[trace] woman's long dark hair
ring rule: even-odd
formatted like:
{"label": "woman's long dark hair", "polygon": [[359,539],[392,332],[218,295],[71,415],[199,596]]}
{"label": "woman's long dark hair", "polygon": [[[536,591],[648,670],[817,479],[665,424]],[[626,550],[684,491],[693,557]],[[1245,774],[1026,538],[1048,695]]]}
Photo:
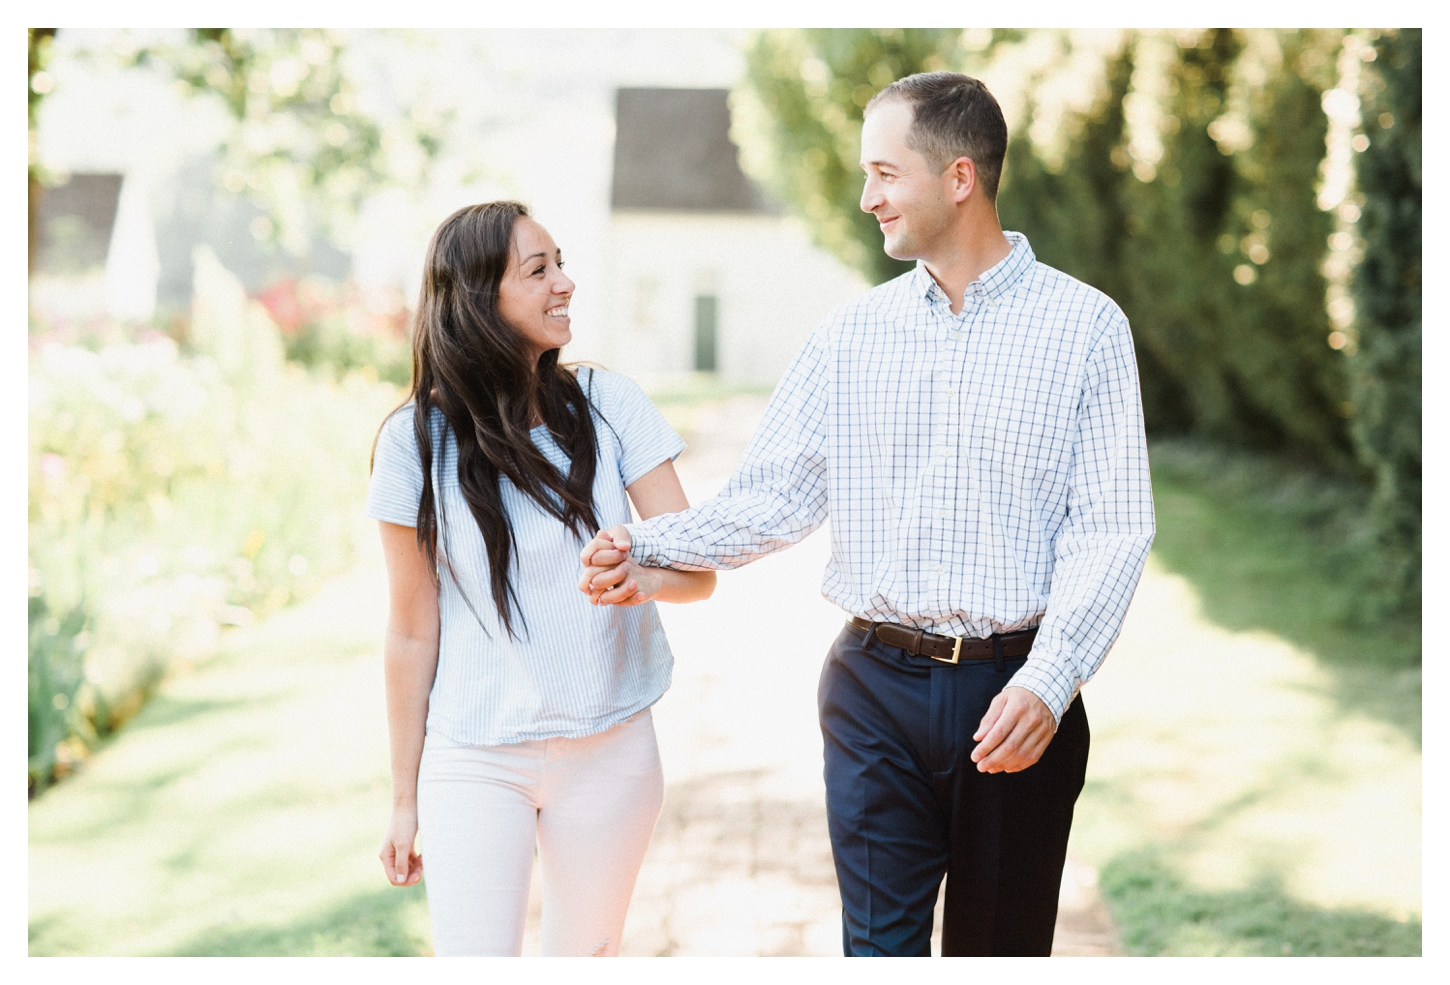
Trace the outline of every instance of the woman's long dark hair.
{"label": "woman's long dark hair", "polygon": [[[574,374],[558,364],[559,349],[548,350],[531,366],[521,332],[502,317],[498,308],[500,286],[511,256],[512,233],[517,220],[530,214],[522,203],[499,201],[465,207],[452,214],[436,230],[428,247],[412,342],[413,369],[410,401],[424,478],[416,528],[418,541],[436,572],[442,500],[433,486],[432,465],[434,454],[428,423],[433,406],[440,409],[457,440],[460,490],[482,534],[488,558],[493,599],[504,629],[514,637],[513,611],[519,602],[510,574],[515,537],[501,497],[500,476],[506,476],[518,489],[583,539],[599,528],[592,495],[596,466],[596,437],[588,400]],[[567,477],[540,452],[529,435],[537,413],[571,461]]]}

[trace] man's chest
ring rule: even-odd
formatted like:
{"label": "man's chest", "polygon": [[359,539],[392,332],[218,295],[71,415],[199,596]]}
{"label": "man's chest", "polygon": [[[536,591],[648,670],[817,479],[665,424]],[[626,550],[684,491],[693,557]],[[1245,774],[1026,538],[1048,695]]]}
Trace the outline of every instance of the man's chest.
{"label": "man's chest", "polygon": [[931,456],[1036,469],[1060,460],[1070,445],[1081,397],[1082,364],[1076,348],[1047,333],[1018,331],[1001,325],[960,332],[896,331],[893,345],[867,339],[868,344],[843,348],[834,369],[832,402],[835,437],[840,447],[852,446],[875,457],[903,464]]}

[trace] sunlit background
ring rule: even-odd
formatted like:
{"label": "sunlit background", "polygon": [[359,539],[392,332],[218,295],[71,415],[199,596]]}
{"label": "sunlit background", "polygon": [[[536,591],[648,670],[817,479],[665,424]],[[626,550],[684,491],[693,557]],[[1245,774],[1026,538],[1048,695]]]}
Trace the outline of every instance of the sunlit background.
{"label": "sunlit background", "polygon": [[[1108,292],[1130,316],[1138,349],[1160,527],[1152,558],[1117,649],[1084,693],[1095,741],[1063,886],[1059,954],[1418,954],[1420,950],[1420,31],[1414,30],[1005,31],[1001,30],[119,31],[33,29],[30,34],[29,607],[30,950],[32,954],[428,954],[422,891],[391,889],[374,870],[389,797],[379,658],[384,583],[372,527],[360,515],[372,436],[409,381],[409,324],[428,235],[457,206],[504,197],[523,200],[559,242],[578,287],[568,358],[594,361],[639,379],[691,445],[679,465],[693,502],[720,488],[794,350],[832,307],[907,268],[882,254],[874,219],[858,211],[860,111],[879,87],[909,72],[951,68],[983,77],[1004,107],[1012,136],[999,205],[1004,227],[1025,232],[1039,258]],[[724,577],[712,601],[663,611],[677,659],[676,684],[656,709],[669,792],[626,927],[626,954],[830,954],[839,952],[839,906],[825,833],[813,681],[841,615],[817,596],[827,537],[820,532],[796,549]],[[537,950],[537,891],[526,946]]]}

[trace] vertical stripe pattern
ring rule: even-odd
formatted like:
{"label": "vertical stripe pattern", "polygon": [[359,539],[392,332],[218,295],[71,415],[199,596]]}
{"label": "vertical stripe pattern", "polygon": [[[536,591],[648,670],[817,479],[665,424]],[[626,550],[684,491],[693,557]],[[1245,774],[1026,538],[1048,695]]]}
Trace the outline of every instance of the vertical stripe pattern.
{"label": "vertical stripe pattern", "polygon": [[[429,421],[434,449],[434,488],[442,500],[440,543],[440,643],[438,669],[430,699],[427,727],[460,744],[497,745],[558,737],[576,738],[601,732],[656,702],[670,684],[673,659],[653,602],[633,607],[593,606],[578,588],[580,539],[502,476],[502,497],[515,538],[511,576],[521,607],[514,640],[502,629],[492,597],[487,556],[482,535],[460,491],[457,469],[457,443],[436,407]],[[595,511],[604,527],[630,521],[626,486],[684,450],[684,442],[634,382],[616,373],[580,368],[580,381],[591,401],[599,458],[594,487]],[[389,417],[379,434],[366,508],[369,518],[415,527],[423,477],[409,405]],[[568,472],[568,456],[542,426],[533,430],[533,441],[556,468]]]}

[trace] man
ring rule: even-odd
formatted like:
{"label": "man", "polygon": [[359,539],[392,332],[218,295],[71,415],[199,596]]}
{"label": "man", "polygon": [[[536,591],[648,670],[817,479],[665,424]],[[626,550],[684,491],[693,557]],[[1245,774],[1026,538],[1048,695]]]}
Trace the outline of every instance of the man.
{"label": "man", "polygon": [[1008,137],[999,106],[979,80],[941,71],[907,77],[880,91],[868,106],[861,135],[862,209],[877,216],[889,256],[920,261],[916,269],[865,293],[825,318],[783,377],[736,474],[718,497],[696,508],[603,532],[584,549],[581,588],[603,603],[636,604],[644,599],[634,565],[698,569],[734,567],[797,542],[829,518],[833,545],[822,592],[852,616],[827,655],[819,690],[829,828],[843,905],[843,941],[846,955],[928,955],[934,901],[946,875],[943,954],[1049,955],[1073,806],[1083,783],[1090,735],[1079,692],[1114,642],[1152,541],[1154,522],[1135,360],[1127,319],[1106,295],[1036,261],[1024,236],[1000,228],[994,202]]}

